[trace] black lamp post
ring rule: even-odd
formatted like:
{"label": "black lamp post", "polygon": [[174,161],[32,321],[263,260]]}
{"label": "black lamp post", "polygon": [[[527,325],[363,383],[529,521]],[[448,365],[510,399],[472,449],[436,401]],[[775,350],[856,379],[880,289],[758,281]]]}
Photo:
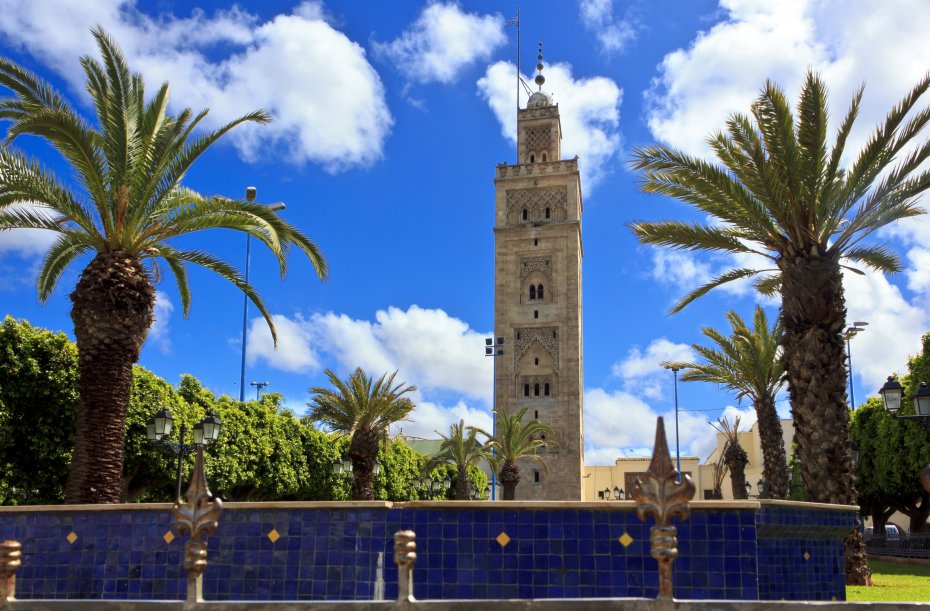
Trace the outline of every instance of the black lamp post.
{"label": "black lamp post", "polygon": [[764,493],[764,480],[760,478],[757,483],[757,486],[758,496],[761,499]]}
{"label": "black lamp post", "polygon": [[625,498],[623,489],[616,486],[615,486],[613,490],[614,498],[616,500],[620,500]]}
{"label": "black lamp post", "polygon": [[183,459],[199,447],[218,440],[222,422],[213,414],[204,418],[193,427],[193,443],[189,444],[185,443],[187,428],[183,423],[179,427],[179,442],[169,441],[163,438],[170,434],[173,427],[173,416],[167,409],[163,409],[146,422],[147,434],[148,439],[153,443],[168,449],[177,456],[176,499],[180,500],[181,496],[182,472]]}
{"label": "black lamp post", "polygon": [[[886,382],[879,391],[882,396],[885,408],[894,418],[899,419],[916,421],[925,427],[930,425],[930,390],[925,382],[920,382],[919,386],[912,399],[915,415],[897,415],[900,410],[903,396],[903,387],[893,376],[889,376]],[[923,488],[930,493],[930,464],[921,472],[920,479]]]}
{"label": "black lamp post", "polygon": [[745,484],[746,491],[747,495],[747,499],[751,497],[751,491],[752,487],[748,480]]}

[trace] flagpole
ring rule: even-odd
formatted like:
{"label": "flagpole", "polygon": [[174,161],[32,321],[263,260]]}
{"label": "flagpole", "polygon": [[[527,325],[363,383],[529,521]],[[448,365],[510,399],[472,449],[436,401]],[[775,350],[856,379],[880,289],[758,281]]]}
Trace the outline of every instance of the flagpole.
{"label": "flagpole", "polygon": [[[520,44],[521,40],[520,27],[520,8],[518,3],[517,7],[516,18],[517,40],[517,52],[516,75],[516,97],[517,117],[519,114],[520,77]],[[517,163],[519,163],[519,159],[517,159]]]}

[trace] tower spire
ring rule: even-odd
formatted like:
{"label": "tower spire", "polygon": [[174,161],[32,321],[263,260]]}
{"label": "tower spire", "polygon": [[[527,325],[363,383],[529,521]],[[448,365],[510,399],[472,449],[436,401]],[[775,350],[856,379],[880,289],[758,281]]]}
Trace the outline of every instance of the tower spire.
{"label": "tower spire", "polygon": [[542,46],[541,38],[538,44],[538,62],[536,67],[538,72],[535,78],[535,82],[539,87],[539,91],[541,91],[542,86],[545,82],[545,78],[542,74],[542,70],[544,69],[543,61]]}

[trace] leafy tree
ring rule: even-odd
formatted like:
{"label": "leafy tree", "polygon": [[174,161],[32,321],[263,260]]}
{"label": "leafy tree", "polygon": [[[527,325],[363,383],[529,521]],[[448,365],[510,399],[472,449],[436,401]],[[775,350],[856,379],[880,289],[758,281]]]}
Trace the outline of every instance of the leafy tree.
{"label": "leafy tree", "polygon": [[712,382],[737,393],[737,398],[749,397],[755,407],[763,457],[764,497],[782,499],[788,495],[788,470],[781,423],[777,413],[775,398],[784,381],[784,370],[779,360],[779,341],[781,330],[778,324],[770,328],[764,310],[757,305],[751,330],[733,309],[725,314],[733,330],[729,337],[710,327],[702,328],[703,334],[716,344],[716,348],[692,344],[693,349],[704,359],[702,363],[662,363],[684,370],[681,380]]}
{"label": "leafy tree", "polygon": [[71,453],[75,404],[77,400],[77,350],[64,333],[53,333],[7,316],[0,324],[0,504],[44,504],[61,502],[64,494],[62,474],[66,472]]}
{"label": "leafy tree", "polygon": [[63,271],[79,257],[93,255],[71,296],[71,314],[79,350],[80,396],[77,404],[75,442],[65,495],[70,503],[117,502],[121,496],[126,412],[132,388],[132,370],[153,320],[155,262],[161,258],[177,282],[185,316],[191,305],[186,264],[193,263],[215,272],[242,290],[255,304],[275,334],[271,318],[258,294],[229,263],[201,251],[180,249],[170,244],[173,238],[205,229],[222,228],[245,232],[264,243],[277,258],[284,275],[289,247],[296,245],[309,259],[320,277],[326,276],[326,264],[316,244],[264,206],[220,198],[207,198],[181,185],[181,181],[196,159],[235,126],[248,122],[266,123],[270,117],[263,111],[252,112],[200,137],[190,138],[208,111],[195,115],[187,108],[175,117],[167,113],[169,86],[165,83],[147,100],[142,76],[131,73],[117,44],[98,27],[93,30],[103,62],[87,56],[80,58],[96,113],[94,123],[80,116],[61,95],[36,75],[8,60],[0,58],[0,83],[14,94],[0,101],[0,118],[10,121],[6,145],[22,135],[35,135],[47,141],[72,167],[76,184],[68,185],[47,168],[10,146],[0,147],[0,231],[19,228],[45,229],[60,235],[47,254],[38,279],[38,297],[44,302],[58,283]]}
{"label": "leafy tree", "polygon": [[490,458],[489,454],[484,446],[478,439],[479,429],[465,426],[463,419],[458,423],[452,423],[448,437],[437,432],[443,439],[439,452],[432,458],[431,463],[447,462],[455,466],[456,471],[455,484],[455,500],[468,500],[472,498],[468,473],[468,467],[475,465],[481,460]]}
{"label": "leafy tree", "polygon": [[377,380],[370,379],[360,367],[345,382],[330,370],[325,371],[333,387],[314,387],[309,390],[313,395],[309,404],[310,410],[308,415],[311,421],[321,423],[329,429],[347,436],[350,440],[348,455],[353,465],[352,500],[374,500],[374,467],[382,441],[386,441],[389,427],[394,423],[405,420],[414,407],[413,402],[405,395],[416,390],[416,386],[404,386],[404,382],[394,384],[396,373],[383,375]]}
{"label": "leafy tree", "polygon": [[[796,119],[780,87],[769,81],[751,108],[754,120],[736,113],[726,123],[726,133],[717,132],[708,141],[723,167],[657,145],[635,149],[633,167],[642,173],[642,190],[678,198],[723,223],[637,222],[629,225],[641,242],[681,249],[736,253],[769,259],[771,267],[731,269],[685,296],[674,308],[674,312],[723,283],[756,276],[755,288],[766,295],[780,292],[783,357],[796,431],[802,478],[812,501],[846,504],[855,502],[850,461],[843,333],[846,313],[841,271],[845,261],[892,273],[901,269],[898,257],[888,247],[863,244],[863,240],[886,224],[923,213],[914,200],[930,186],[930,173],[920,169],[930,153],[930,143],[919,144],[912,152],[902,153],[930,121],[930,111],[923,109],[906,119],[930,85],[929,75],[890,111],[848,169],[841,168],[846,142],[858,112],[863,90],[858,90],[831,146],[827,141],[827,96],[825,84],[811,71],[802,86]],[[847,560],[847,583],[864,584],[870,580],[860,535],[853,532]]]}
{"label": "leafy tree", "polygon": [[486,448],[496,454],[492,460],[492,466],[498,473],[503,489],[503,500],[514,500],[516,487],[520,481],[520,471],[518,461],[527,460],[538,464],[544,472],[548,472],[548,466],[539,452],[555,445],[552,441],[545,439],[547,435],[551,437],[553,433],[552,428],[534,419],[524,424],[523,419],[529,408],[523,408],[512,412],[494,411],[497,423],[495,436],[479,429],[480,433],[488,437]]}

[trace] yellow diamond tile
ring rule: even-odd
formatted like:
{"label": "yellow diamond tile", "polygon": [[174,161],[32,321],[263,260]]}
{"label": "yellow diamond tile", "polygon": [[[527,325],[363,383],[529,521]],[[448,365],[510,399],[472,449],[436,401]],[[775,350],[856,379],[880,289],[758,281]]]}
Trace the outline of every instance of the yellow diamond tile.
{"label": "yellow diamond tile", "polygon": [[633,541],[633,539],[626,531],[618,539],[621,544],[624,548],[628,547]]}
{"label": "yellow diamond tile", "polygon": [[276,529],[272,529],[267,535],[268,539],[273,543],[277,541],[281,536]]}
{"label": "yellow diamond tile", "polygon": [[503,548],[507,545],[511,539],[506,533],[502,531],[496,538],[496,540]]}
{"label": "yellow diamond tile", "polygon": [[811,556],[809,552],[805,551],[803,555],[805,561],[809,560],[810,556]]}
{"label": "yellow diamond tile", "polygon": [[71,544],[72,544],[78,539],[78,535],[72,530],[66,537],[67,541]]}
{"label": "yellow diamond tile", "polygon": [[170,544],[175,538],[175,536],[171,530],[168,530],[162,537],[166,544]]}

